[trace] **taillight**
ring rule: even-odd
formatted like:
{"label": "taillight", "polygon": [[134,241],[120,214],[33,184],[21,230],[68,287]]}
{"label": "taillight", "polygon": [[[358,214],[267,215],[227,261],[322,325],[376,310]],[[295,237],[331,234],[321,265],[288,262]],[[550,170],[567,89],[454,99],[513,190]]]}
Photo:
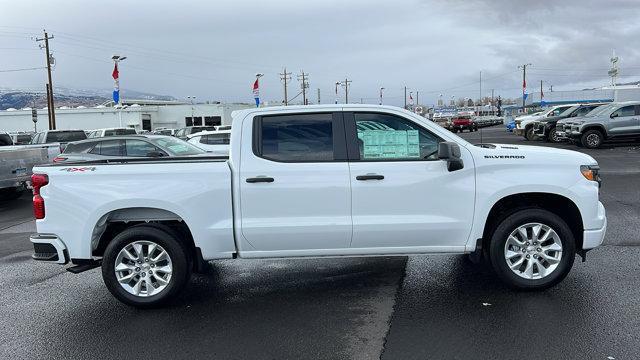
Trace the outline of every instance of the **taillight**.
{"label": "taillight", "polygon": [[69,158],[58,156],[53,159],[53,161],[54,163],[66,161]]}
{"label": "taillight", "polygon": [[48,176],[45,174],[33,174],[31,177],[31,183],[33,190],[33,207],[34,215],[36,219],[43,219],[45,216],[45,207],[44,200],[40,194],[40,189],[48,184]]}

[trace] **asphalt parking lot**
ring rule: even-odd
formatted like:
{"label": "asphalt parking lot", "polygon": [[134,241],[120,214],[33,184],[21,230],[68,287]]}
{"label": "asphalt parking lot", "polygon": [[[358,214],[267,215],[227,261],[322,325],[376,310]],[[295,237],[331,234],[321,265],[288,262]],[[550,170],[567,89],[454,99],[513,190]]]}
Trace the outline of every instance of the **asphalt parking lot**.
{"label": "asphalt parking lot", "polygon": [[[604,246],[588,253],[587,263],[577,260],[567,279],[553,289],[537,293],[515,292],[504,287],[486,267],[473,265],[461,256],[387,257],[319,260],[241,260],[215,262],[210,274],[196,276],[178,301],[163,309],[137,310],[119,303],[105,290],[98,269],[75,275],[58,266],[31,262],[28,234],[34,230],[29,196],[0,204],[0,347],[0,359],[166,358],[267,359],[637,359],[640,352],[640,246],[640,144],[621,143],[589,151],[566,144],[553,146],[586,152],[600,162],[604,181],[601,198],[607,210],[609,225]],[[461,135],[473,142],[488,142],[527,145],[531,143],[497,126]],[[551,146],[536,141],[533,145]]]}

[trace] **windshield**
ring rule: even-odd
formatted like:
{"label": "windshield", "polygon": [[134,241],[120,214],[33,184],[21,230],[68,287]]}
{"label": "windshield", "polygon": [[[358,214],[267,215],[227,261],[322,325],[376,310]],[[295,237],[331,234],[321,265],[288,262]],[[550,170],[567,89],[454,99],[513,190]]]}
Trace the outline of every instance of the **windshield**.
{"label": "windshield", "polygon": [[57,131],[55,132],[50,132],[47,134],[46,143],[54,143],[59,142],[63,143],[82,140],[88,139],[84,131]]}
{"label": "windshield", "polygon": [[585,115],[586,117],[599,116],[599,115],[604,113],[609,110],[613,107],[613,104],[605,104],[607,105],[602,105],[595,108]]}
{"label": "windshield", "polygon": [[196,155],[205,153],[205,151],[187,142],[177,138],[169,137],[164,138],[150,139],[153,143],[172,155],[175,156],[185,156]]}
{"label": "windshield", "polygon": [[580,107],[578,106],[574,106],[567,109],[561,113],[560,114],[559,116],[564,117],[568,117],[572,113]]}

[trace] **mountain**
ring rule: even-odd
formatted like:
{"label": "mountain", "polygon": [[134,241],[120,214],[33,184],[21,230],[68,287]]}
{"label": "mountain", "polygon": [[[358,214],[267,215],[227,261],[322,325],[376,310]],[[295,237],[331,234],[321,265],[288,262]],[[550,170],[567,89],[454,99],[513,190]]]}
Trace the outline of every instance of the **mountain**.
{"label": "mountain", "polygon": [[[74,89],[70,88],[56,87],[54,90],[54,102],[56,108],[63,106],[73,107],[82,106],[92,107],[102,104],[108,103],[112,101],[112,90],[102,89]],[[43,91],[33,91],[16,89],[0,88],[0,110],[5,110],[11,108],[20,109],[26,107],[33,107],[42,108],[47,107],[46,93]],[[174,97],[166,95],[160,95],[131,90],[122,89],[121,96],[126,99],[163,100],[176,100]]]}

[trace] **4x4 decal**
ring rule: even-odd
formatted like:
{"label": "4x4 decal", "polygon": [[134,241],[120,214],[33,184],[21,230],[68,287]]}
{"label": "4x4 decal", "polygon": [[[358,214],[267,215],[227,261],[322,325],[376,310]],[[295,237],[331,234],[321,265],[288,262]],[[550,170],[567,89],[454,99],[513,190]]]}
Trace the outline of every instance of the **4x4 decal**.
{"label": "4x4 decal", "polygon": [[60,171],[73,172],[78,172],[95,171],[96,169],[96,167],[70,167],[68,168],[64,168],[60,169]]}

